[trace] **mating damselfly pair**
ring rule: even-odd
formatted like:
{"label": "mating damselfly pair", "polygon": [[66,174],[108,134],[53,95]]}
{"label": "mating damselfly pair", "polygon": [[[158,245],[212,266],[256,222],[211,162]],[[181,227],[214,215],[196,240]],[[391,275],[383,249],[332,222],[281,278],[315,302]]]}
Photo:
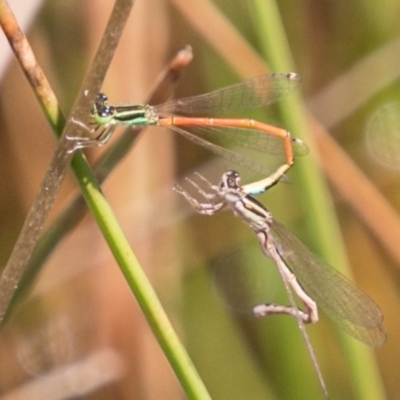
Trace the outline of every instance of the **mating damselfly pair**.
{"label": "mating damselfly pair", "polygon": [[[100,133],[96,140],[100,143],[105,143],[119,124],[138,128],[152,125],[170,127],[191,141],[216,153],[224,158],[261,173],[266,177],[257,182],[241,186],[239,173],[232,171],[224,173],[218,185],[214,185],[201,175],[199,183],[189,180],[203,198],[201,202],[179,186],[175,185],[174,190],[184,196],[193,208],[200,214],[211,215],[228,207],[247,224],[256,234],[264,254],[275,262],[283,280],[291,305],[267,304],[254,305],[254,314],[259,317],[275,314],[287,314],[296,318],[324,390],[326,392],[319,368],[303,324],[318,322],[318,305],[353,337],[371,346],[381,346],[387,338],[382,326],[383,315],[376,303],[360,290],[348,279],[328,264],[309,251],[305,245],[292,233],[273,219],[269,210],[256,200],[253,196],[266,191],[280,181],[293,164],[295,155],[305,155],[309,149],[301,140],[293,139],[286,130],[251,119],[223,118],[219,115],[245,109],[257,108],[276,101],[296,88],[300,81],[295,73],[283,74],[269,74],[206,94],[171,101],[157,106],[141,105],[109,105],[107,97],[99,93],[92,114],[92,123],[98,127]],[[273,171],[229,150],[209,142],[197,134],[210,133],[219,136],[232,143],[255,150],[284,155],[285,162]],[[298,309],[293,298],[292,289],[303,303],[305,311]]]}

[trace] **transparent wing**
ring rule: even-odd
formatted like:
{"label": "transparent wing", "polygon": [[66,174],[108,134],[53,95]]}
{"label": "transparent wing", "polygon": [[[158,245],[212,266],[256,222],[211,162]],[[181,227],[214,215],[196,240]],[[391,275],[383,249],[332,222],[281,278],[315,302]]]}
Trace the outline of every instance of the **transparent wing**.
{"label": "transparent wing", "polygon": [[[261,175],[267,176],[274,172],[276,168],[255,161],[251,158],[235,152],[210,142],[200,137],[195,135],[187,130],[176,126],[169,126],[169,128],[177,132],[195,144],[201,146],[218,155],[228,161],[232,162],[245,168],[249,170],[260,174]],[[279,181],[285,183],[290,183],[290,179],[284,175]]]}
{"label": "transparent wing", "polygon": [[155,112],[159,115],[200,115],[204,116],[221,115],[228,112],[243,110],[256,109],[274,102],[278,100],[296,89],[299,85],[301,81],[300,77],[294,73],[272,73],[244,81],[240,83],[201,95],[173,100],[160,105],[154,106]]}
{"label": "transparent wing", "polygon": [[278,271],[270,265],[266,267],[265,259],[261,257],[258,243],[253,245],[247,244],[245,248],[239,248],[218,256],[211,260],[209,266],[215,289],[219,294],[225,305],[235,312],[244,315],[248,315],[252,320],[254,317],[253,309],[256,305],[273,301],[277,294],[281,281]]}
{"label": "transparent wing", "polygon": [[[229,127],[218,127],[207,125],[209,126],[192,126],[186,130],[188,130],[194,134],[199,134],[203,137],[209,137],[216,141],[221,141],[222,143],[231,144],[243,148],[249,149],[257,152],[266,153],[277,155],[285,155],[285,151],[282,139],[276,136],[270,135],[266,133],[252,129]],[[299,139],[293,139],[292,146],[295,156],[302,156],[308,154],[309,150],[308,146],[302,141]]]}
{"label": "transparent wing", "polygon": [[360,290],[347,278],[335,269],[312,253],[295,235],[274,220],[271,225],[272,231],[277,248],[282,257],[295,275],[306,293],[314,299],[320,307],[344,329],[348,334],[370,346],[381,346],[386,340],[386,334],[382,326],[383,315],[378,305],[367,295]]}

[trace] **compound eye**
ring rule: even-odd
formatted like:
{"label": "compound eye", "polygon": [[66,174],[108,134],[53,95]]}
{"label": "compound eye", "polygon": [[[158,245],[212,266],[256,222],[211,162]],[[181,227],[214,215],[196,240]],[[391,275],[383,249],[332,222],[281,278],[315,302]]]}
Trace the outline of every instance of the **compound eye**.
{"label": "compound eye", "polygon": [[108,108],[105,107],[100,110],[98,110],[98,114],[102,117],[105,117],[109,115],[109,113]]}
{"label": "compound eye", "polygon": [[238,173],[235,171],[230,171],[230,172],[227,176],[227,183],[230,188],[233,188],[238,187],[239,182],[240,178]]}
{"label": "compound eye", "polygon": [[97,114],[102,117],[108,117],[113,115],[115,111],[115,108],[111,106],[109,107],[104,106],[97,110]]}
{"label": "compound eye", "polygon": [[98,101],[105,102],[109,99],[108,98],[104,93],[99,93],[97,96],[96,100]]}

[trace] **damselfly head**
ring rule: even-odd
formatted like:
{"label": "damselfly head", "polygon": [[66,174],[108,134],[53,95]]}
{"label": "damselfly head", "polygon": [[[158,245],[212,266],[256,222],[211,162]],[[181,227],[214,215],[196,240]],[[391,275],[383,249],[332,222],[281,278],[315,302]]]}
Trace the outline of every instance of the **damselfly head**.
{"label": "damselfly head", "polygon": [[97,96],[91,112],[91,117],[94,124],[103,125],[109,123],[113,119],[115,112],[115,106],[108,106],[107,101],[108,103],[108,96],[103,93],[99,93]]}
{"label": "damselfly head", "polygon": [[222,179],[220,183],[220,189],[236,189],[240,187],[239,182],[240,184],[240,176],[238,172],[232,170],[223,174]]}

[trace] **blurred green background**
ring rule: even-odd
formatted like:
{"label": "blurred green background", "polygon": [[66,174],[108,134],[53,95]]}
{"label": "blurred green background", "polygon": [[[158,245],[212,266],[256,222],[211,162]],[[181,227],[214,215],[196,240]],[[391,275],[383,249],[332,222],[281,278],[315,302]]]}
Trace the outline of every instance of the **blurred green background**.
{"label": "blurred green background", "polygon": [[[357,285],[380,304],[389,341],[376,351],[343,336],[322,312],[319,324],[307,328],[332,399],[399,399],[398,371],[399,367],[399,252],[400,160],[399,81],[400,28],[398,22],[400,3],[392,0],[339,2],[318,1],[276,2],[265,0],[265,5],[277,7],[276,24],[283,24],[294,65],[288,67],[302,76],[301,98],[304,125],[296,125],[284,112],[293,105],[264,109],[257,117],[290,129],[293,135],[307,141],[312,153],[299,159],[289,174],[292,185],[279,185],[259,199],[313,250],[342,270],[347,260]],[[295,321],[282,317],[254,321],[240,293],[245,280],[253,293],[265,293],[265,302],[282,298],[282,286],[272,264],[262,256],[253,233],[228,211],[212,218],[196,215],[171,189],[174,183],[198,170],[215,182],[228,167],[240,170],[246,183],[261,177],[220,160],[168,130],[147,129],[131,152],[102,187],[205,383],[213,399],[318,399],[323,397]],[[1,332],[0,398],[173,399],[185,397],[90,215],[60,244],[45,265],[31,295]],[[178,50],[190,43],[195,57],[176,90],[176,97],[202,93],[268,72],[267,64],[277,65],[272,52],[285,53],[283,36],[270,22],[271,14],[263,15],[257,1],[217,0],[211,3],[203,0],[138,0],[103,87],[113,103],[143,102],[163,67]],[[19,66],[12,60],[1,78],[0,105],[1,120],[0,225],[1,232],[0,253],[1,265],[5,264],[55,148],[55,142]],[[44,1],[27,33],[31,44],[66,113],[70,109],[100,38],[112,7],[112,1]],[[54,218],[76,191],[74,181],[68,175],[53,213]],[[236,297],[229,305],[218,289],[222,282]],[[88,150],[89,160],[94,161],[104,149]],[[261,155],[274,166],[281,161],[277,156]],[[327,129],[322,134],[315,121]],[[216,285],[214,270],[219,271]]]}

